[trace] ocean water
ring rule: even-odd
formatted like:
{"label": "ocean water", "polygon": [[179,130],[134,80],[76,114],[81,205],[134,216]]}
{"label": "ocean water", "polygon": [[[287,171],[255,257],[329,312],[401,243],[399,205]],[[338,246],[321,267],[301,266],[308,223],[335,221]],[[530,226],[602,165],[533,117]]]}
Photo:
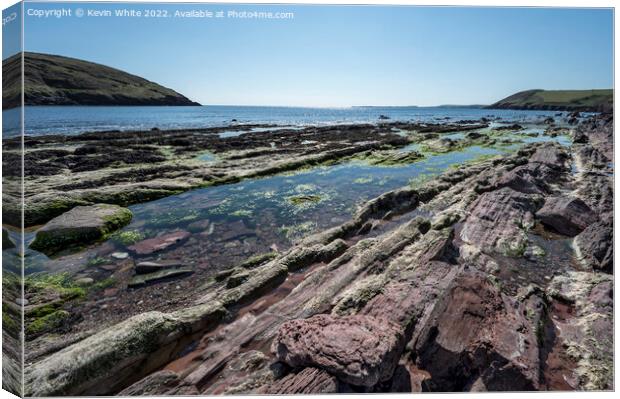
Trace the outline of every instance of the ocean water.
{"label": "ocean water", "polygon": [[[506,121],[532,121],[556,114],[550,111],[493,110],[478,108],[450,107],[367,107],[333,108],[271,107],[247,106],[189,106],[185,107],[171,106],[138,106],[134,107],[106,106],[97,107],[77,106],[27,106],[24,113],[25,134],[30,135],[61,134],[70,135],[90,131],[121,130],[148,130],[155,127],[162,129],[193,128],[227,126],[236,121],[241,124],[273,124],[285,126],[302,126],[347,123],[377,123],[381,114],[389,117],[391,121],[419,121],[424,122],[457,121],[463,119],[478,119],[482,117],[498,117]],[[19,136],[19,109],[3,110],[3,137]]]}

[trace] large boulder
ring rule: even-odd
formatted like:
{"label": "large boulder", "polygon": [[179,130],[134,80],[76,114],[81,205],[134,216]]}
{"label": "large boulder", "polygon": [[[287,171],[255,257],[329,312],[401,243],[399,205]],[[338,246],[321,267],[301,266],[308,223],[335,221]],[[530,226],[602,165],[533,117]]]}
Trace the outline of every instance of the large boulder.
{"label": "large boulder", "polygon": [[35,239],[29,246],[33,249],[51,255],[60,251],[74,247],[85,245],[104,238],[116,230],[128,224],[132,218],[131,210],[116,205],[104,204],[97,204],[90,206],[78,206],[53,219],[37,231]]}
{"label": "large boulder", "polygon": [[404,347],[404,337],[398,326],[386,320],[360,315],[339,317],[321,314],[307,319],[290,320],[281,326],[272,344],[272,351],[278,359],[292,367],[317,367],[326,371],[343,381],[354,385],[370,387],[391,377]]}
{"label": "large boulder", "polygon": [[546,200],[545,204],[536,214],[537,218],[546,226],[550,227],[559,233],[571,237],[577,235],[589,226],[597,221],[596,214],[583,201],[578,198],[568,197],[553,197]]}

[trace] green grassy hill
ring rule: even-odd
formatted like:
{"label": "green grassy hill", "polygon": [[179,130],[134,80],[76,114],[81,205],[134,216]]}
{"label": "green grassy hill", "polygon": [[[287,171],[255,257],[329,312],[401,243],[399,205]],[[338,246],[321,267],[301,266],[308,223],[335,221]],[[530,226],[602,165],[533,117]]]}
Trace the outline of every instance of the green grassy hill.
{"label": "green grassy hill", "polygon": [[488,108],[512,109],[553,110],[578,111],[588,111],[599,112],[613,109],[613,89],[602,89],[600,90],[530,90],[517,93],[503,99],[489,106]]}
{"label": "green grassy hill", "polygon": [[[72,58],[60,56],[26,52],[24,56],[25,105],[199,105],[173,90],[128,73],[106,66]],[[3,61],[2,69],[3,77],[3,109],[20,106],[20,80],[21,58],[18,54]]]}

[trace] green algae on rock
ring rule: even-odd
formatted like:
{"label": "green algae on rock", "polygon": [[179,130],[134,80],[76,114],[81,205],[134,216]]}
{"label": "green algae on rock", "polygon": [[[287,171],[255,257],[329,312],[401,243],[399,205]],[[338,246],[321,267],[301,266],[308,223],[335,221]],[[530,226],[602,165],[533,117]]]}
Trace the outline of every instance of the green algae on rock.
{"label": "green algae on rock", "polygon": [[374,166],[400,166],[409,164],[418,161],[423,158],[423,155],[415,151],[382,150],[377,151],[366,151],[351,157],[351,160],[362,162]]}
{"label": "green algae on rock", "polygon": [[30,323],[26,325],[26,334],[31,335],[40,334],[44,332],[52,330],[59,327],[70,317],[70,313],[61,309],[35,319]]}
{"label": "green algae on rock", "polygon": [[[110,393],[135,379],[152,371],[158,364],[145,365],[148,356],[158,353],[169,356],[179,344],[182,332],[191,332],[203,328],[221,319],[225,310],[217,303],[207,305],[197,306],[169,314],[152,311],[135,316],[119,324],[106,329],[55,354],[46,358],[25,370],[27,392],[28,396],[50,396],[73,395],[87,391],[102,394]],[[127,367],[117,367],[120,363]]]}
{"label": "green algae on rock", "polygon": [[273,259],[278,256],[278,253],[274,251],[256,255],[249,258],[238,266],[247,269],[251,269],[257,266],[260,266],[268,261]]}
{"label": "green algae on rock", "polygon": [[146,238],[143,233],[139,231],[135,230],[129,230],[127,231],[118,231],[113,234],[110,238],[115,241],[125,246],[128,246],[133,244]]}
{"label": "green algae on rock", "polygon": [[48,255],[52,255],[61,251],[85,245],[106,238],[116,230],[128,224],[132,218],[131,210],[115,205],[105,204],[97,204],[90,206],[79,206],[53,219],[37,231],[35,240],[30,244],[30,248],[44,253]]}
{"label": "green algae on rock", "polygon": [[309,203],[316,203],[321,201],[322,197],[318,195],[299,195],[297,196],[292,196],[288,198],[288,201],[294,205],[303,205]]}
{"label": "green algae on rock", "polygon": [[28,296],[29,303],[24,308],[25,327],[26,339],[31,339],[39,335],[58,328],[62,326],[64,322],[70,318],[71,314],[63,308],[66,302],[83,298],[86,294],[86,290],[73,281],[68,273],[62,273],[58,274],[36,274],[25,277],[24,286]]}

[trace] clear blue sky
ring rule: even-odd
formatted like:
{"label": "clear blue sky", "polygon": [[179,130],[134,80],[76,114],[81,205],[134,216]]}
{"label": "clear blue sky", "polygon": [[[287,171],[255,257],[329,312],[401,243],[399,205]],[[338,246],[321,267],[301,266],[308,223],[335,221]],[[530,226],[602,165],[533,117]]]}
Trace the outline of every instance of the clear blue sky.
{"label": "clear blue sky", "polygon": [[[265,20],[178,18],[39,18],[25,15],[25,50],[64,55],[113,66],[172,88],[203,104],[317,106],[487,104],[518,91],[532,88],[559,89],[611,88],[613,84],[613,11],[608,9],[490,8],[380,6],[194,5],[169,4],[156,6],[172,13],[176,10],[250,10],[295,13],[293,20]],[[59,8],[62,4],[26,3],[26,8],[48,9]],[[84,9],[117,9],[119,5],[85,4]],[[137,3],[123,7],[136,9],[155,8]],[[65,7],[75,9],[77,3],[67,3]]]}

